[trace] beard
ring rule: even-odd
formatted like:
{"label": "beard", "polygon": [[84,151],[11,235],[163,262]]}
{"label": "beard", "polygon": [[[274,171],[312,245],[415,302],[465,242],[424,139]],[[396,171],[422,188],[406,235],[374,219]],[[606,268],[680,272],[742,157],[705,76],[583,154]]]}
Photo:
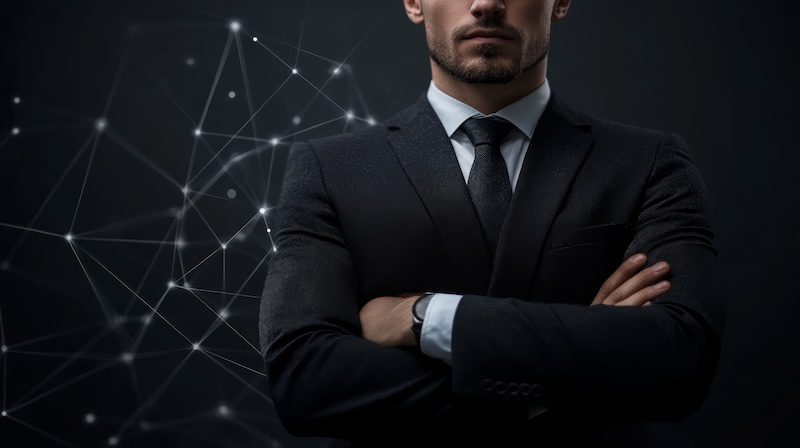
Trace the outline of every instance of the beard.
{"label": "beard", "polygon": [[429,55],[432,60],[451,76],[463,82],[472,83],[502,84],[515,80],[527,71],[533,68],[547,56],[549,49],[549,38],[546,34],[544,39],[540,40],[536,46],[528,47],[523,39],[523,51],[521,56],[513,59],[510,66],[500,59],[502,50],[499,46],[489,43],[477,45],[476,49],[481,59],[479,63],[469,64],[456,55],[455,45],[449,46],[435,37],[429,47]]}

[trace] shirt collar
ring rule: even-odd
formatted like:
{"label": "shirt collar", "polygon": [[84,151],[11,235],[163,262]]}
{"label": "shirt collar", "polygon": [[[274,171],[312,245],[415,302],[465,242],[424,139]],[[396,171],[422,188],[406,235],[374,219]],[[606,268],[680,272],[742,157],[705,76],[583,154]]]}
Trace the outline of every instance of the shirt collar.
{"label": "shirt collar", "polygon": [[[550,97],[550,87],[546,77],[542,85],[528,94],[503,108],[491,115],[499,116],[506,119],[512,123],[530,139],[538,121],[542,114]],[[450,138],[465,120],[476,115],[485,116],[481,112],[440,90],[431,78],[427,92],[427,98],[442,123],[447,134]]]}

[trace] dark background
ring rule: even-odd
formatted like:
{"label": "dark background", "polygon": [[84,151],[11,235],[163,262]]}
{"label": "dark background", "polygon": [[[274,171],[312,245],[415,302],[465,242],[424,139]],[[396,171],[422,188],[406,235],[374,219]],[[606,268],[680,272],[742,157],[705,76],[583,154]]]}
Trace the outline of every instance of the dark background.
{"label": "dark background", "polygon": [[[0,307],[4,417],[0,418],[0,446],[322,446],[326,439],[293,439],[283,430],[267,397],[257,349],[257,306],[269,253],[269,207],[276,201],[290,141],[357,129],[386,118],[423,93],[431,76],[422,29],[406,20],[401,1],[256,1],[18,2],[2,5],[2,64],[0,110]],[[796,171],[800,66],[797,24],[800,17],[800,2],[772,2],[659,0],[646,2],[575,1],[566,21],[554,26],[548,77],[553,88],[577,110],[620,121],[679,133],[687,142],[708,186],[717,243],[727,280],[728,324],[718,376],[702,409],[681,423],[652,423],[652,446],[783,446],[797,438],[800,397],[795,276],[800,240]],[[238,42],[228,25],[233,19],[242,23]],[[184,185],[189,185],[191,203],[182,214]],[[208,100],[201,137],[194,137]],[[97,118],[106,118],[106,128],[97,130]],[[302,76],[290,76],[294,65]],[[171,279],[180,287],[166,289]]]}

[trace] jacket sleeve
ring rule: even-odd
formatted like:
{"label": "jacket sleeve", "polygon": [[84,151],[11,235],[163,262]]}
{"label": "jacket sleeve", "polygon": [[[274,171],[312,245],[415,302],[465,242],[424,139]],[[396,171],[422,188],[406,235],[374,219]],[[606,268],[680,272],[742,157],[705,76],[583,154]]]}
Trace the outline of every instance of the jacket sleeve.
{"label": "jacket sleeve", "polygon": [[472,408],[473,400],[453,400],[450,366],[440,360],[429,357],[410,347],[385,347],[363,338],[359,315],[357,277],[334,210],[329,200],[321,167],[312,145],[301,142],[290,147],[278,205],[271,214],[275,252],[270,255],[260,308],[259,335],[269,391],[279,418],[288,432],[297,436],[313,436],[349,439],[409,425],[433,424],[442,425],[470,416],[476,418],[497,414],[520,418],[524,408],[513,406]]}
{"label": "jacket sleeve", "polygon": [[[454,317],[451,359],[454,393],[460,396],[491,398],[502,402],[519,401],[548,404],[551,408],[570,412],[648,420],[678,420],[697,409],[704,399],[717,366],[725,318],[724,308],[714,280],[718,278],[717,255],[708,214],[705,185],[683,140],[674,133],[666,136],[654,154],[653,164],[643,195],[632,239],[621,261],[639,251],[648,255],[647,267],[663,259],[669,263],[671,288],[647,307],[545,303],[535,297],[531,300],[464,295]],[[590,303],[593,297],[585,297],[579,303]]]}

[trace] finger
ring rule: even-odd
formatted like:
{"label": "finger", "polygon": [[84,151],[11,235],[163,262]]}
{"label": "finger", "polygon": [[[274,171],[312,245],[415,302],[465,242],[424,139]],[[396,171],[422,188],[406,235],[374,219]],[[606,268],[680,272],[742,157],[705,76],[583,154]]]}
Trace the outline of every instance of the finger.
{"label": "finger", "polygon": [[642,306],[648,304],[652,300],[662,295],[668,291],[671,285],[669,281],[662,281],[642,289],[633,294],[627,298],[616,303],[614,306]]}
{"label": "finger", "polygon": [[662,279],[662,277],[668,273],[669,269],[669,264],[664,261],[660,261],[645,269],[640,271],[635,275],[626,281],[616,289],[602,302],[603,304],[612,305],[630,296],[639,290],[653,284]]}
{"label": "finger", "polygon": [[601,286],[591,305],[595,305],[603,302],[611,293],[632,276],[637,273],[648,257],[643,253],[638,253],[628,258],[625,262],[623,262],[620,266]]}

